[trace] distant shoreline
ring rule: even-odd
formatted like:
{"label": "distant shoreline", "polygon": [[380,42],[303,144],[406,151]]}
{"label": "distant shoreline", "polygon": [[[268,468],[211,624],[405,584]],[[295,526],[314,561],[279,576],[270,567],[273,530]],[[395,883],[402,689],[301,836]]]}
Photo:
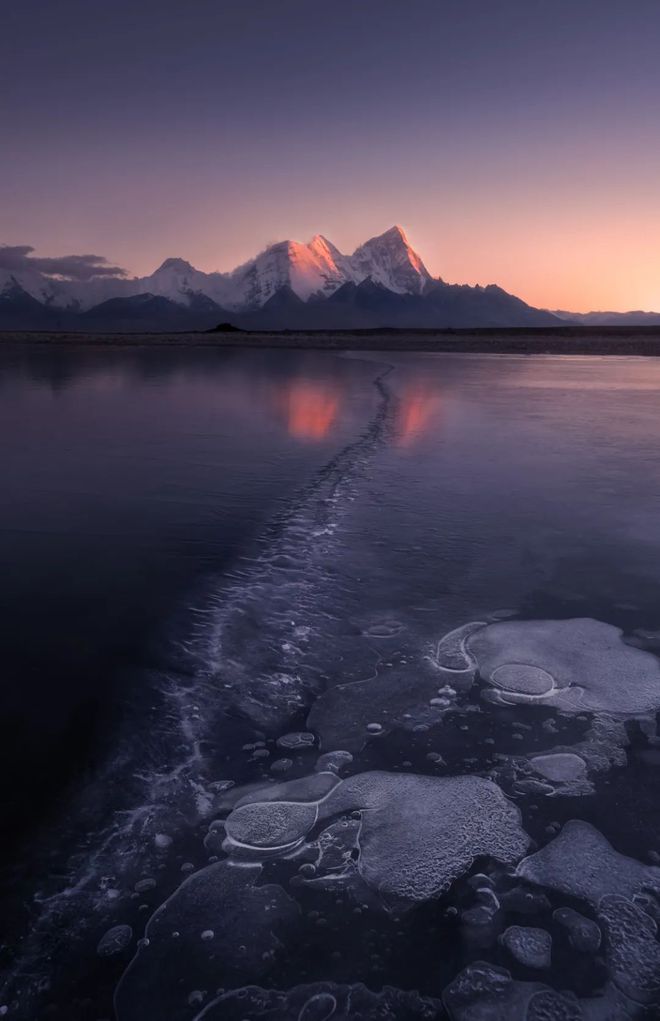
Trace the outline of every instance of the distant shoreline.
{"label": "distant shoreline", "polygon": [[455,329],[316,331],[160,333],[100,333],[13,331],[0,332],[0,345],[56,345],[98,347],[198,347],[376,351],[450,352],[459,353],[603,355],[660,357],[660,326],[606,327],[584,327],[567,325],[561,327]]}

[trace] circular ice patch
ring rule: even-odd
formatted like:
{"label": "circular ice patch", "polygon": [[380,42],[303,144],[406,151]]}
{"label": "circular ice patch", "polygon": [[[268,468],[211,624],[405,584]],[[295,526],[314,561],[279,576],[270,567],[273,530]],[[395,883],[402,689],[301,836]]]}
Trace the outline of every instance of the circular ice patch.
{"label": "circular ice patch", "polygon": [[529,695],[543,695],[548,693],[556,686],[551,674],[539,667],[522,663],[506,663],[496,668],[492,673],[489,680],[498,687],[507,691]]}
{"label": "circular ice patch", "polygon": [[264,802],[242,805],[235,809],[226,820],[225,825],[228,836],[237,843],[257,848],[270,848],[290,846],[300,840],[315,824],[317,816],[317,804],[310,804],[287,802]]}

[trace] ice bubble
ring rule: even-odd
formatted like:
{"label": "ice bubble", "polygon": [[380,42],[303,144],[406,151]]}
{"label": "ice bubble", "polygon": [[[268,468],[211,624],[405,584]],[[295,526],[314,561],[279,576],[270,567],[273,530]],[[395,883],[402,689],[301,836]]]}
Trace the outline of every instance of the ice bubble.
{"label": "ice bubble", "polygon": [[235,786],[235,781],[229,779],[223,780],[213,781],[209,786],[210,790],[214,793],[218,794],[223,792]]}
{"label": "ice bubble", "polygon": [[[282,947],[279,939],[297,920],[299,913],[297,906],[280,886],[272,884],[256,885],[262,870],[259,865],[235,865],[223,860],[198,872],[184,881],[170,898],[153,914],[146,927],[147,939],[124,972],[115,994],[116,1021],[143,1021],[147,1018],[156,1018],[160,1021],[189,1021],[197,1012],[192,1013],[187,999],[190,989],[217,989],[220,964],[223,980],[237,984],[266,973],[275,964],[276,952]],[[212,947],[199,936],[207,930],[216,932]],[[181,933],[177,939],[172,939],[173,930]]]}
{"label": "ice bubble", "polygon": [[[546,989],[534,993],[529,1001],[525,1021],[586,1021],[586,1016],[583,1009],[583,1003],[569,993],[560,993],[552,989]],[[608,1021],[604,1016],[599,1015],[600,1021]],[[597,1021],[595,1015],[592,1021]],[[614,1016],[609,1020],[614,1021]]]}
{"label": "ice bubble", "polygon": [[328,770],[339,773],[353,761],[353,756],[350,752],[343,750],[337,750],[337,751],[325,753],[319,757],[314,768],[317,771],[324,771]]}
{"label": "ice bubble", "polygon": [[500,925],[495,904],[489,905],[482,903],[461,912],[461,936],[464,943],[472,950],[483,950],[494,945]]}
{"label": "ice bubble", "polygon": [[289,750],[297,750],[312,747],[315,743],[316,739],[314,734],[309,732],[292,732],[279,737],[276,742],[278,747]]}
{"label": "ice bubble", "polygon": [[509,926],[501,936],[501,940],[503,944],[516,961],[526,967],[536,969],[546,969],[550,967],[551,961],[552,938],[546,930],[540,928],[521,926]]}
{"label": "ice bubble", "polygon": [[369,733],[376,734],[381,733],[383,729],[382,725],[376,722],[368,723],[366,728]]}
{"label": "ice bubble", "polygon": [[106,932],[98,943],[97,950],[98,955],[102,957],[108,957],[122,952],[130,943],[133,936],[133,932],[131,926],[126,924],[121,924],[112,927]]}
{"label": "ice bubble", "polygon": [[534,702],[555,705],[567,712],[577,713],[585,711],[618,713],[628,715],[643,714],[660,709],[660,663],[656,657],[624,643],[620,629],[590,618],[568,620],[510,621],[490,624],[471,634],[466,641],[466,651],[476,659],[480,677],[497,690],[490,695],[495,700],[511,704]]}
{"label": "ice bubble", "polygon": [[574,949],[583,953],[595,954],[599,949],[601,942],[601,932],[597,923],[569,907],[563,907],[553,911],[553,920],[567,931],[569,942]]}
{"label": "ice bubble", "polygon": [[157,884],[155,879],[150,876],[136,882],[133,889],[138,893],[147,892],[155,888]]}
{"label": "ice bubble", "polygon": [[[581,1018],[576,999],[570,995],[560,994],[537,982],[514,981],[508,970],[483,961],[476,961],[467,966],[444,991],[443,1000],[452,1021],[529,1021],[531,1016],[537,1021],[577,1021]],[[548,1004],[552,1007],[544,1013],[529,1013],[534,998],[541,994],[546,995],[546,1009]]]}
{"label": "ice bubble", "polygon": [[517,914],[533,915],[545,912],[550,909],[550,902],[544,893],[534,890],[526,890],[522,885],[511,889],[501,895],[501,904],[505,911]]}
{"label": "ice bubble", "polygon": [[531,757],[530,762],[534,769],[549,780],[562,783],[585,779],[588,764],[579,756],[569,752],[558,752]]}
{"label": "ice bubble", "polygon": [[282,773],[287,772],[293,767],[293,760],[288,758],[281,758],[272,762],[270,766],[271,773]]}
{"label": "ice bubble", "polygon": [[582,899],[597,908],[602,897],[612,893],[630,900],[646,886],[660,887],[660,868],[644,864],[617,852],[600,832],[589,823],[579,820],[572,820],[565,824],[559,835],[534,854],[524,859],[517,867],[518,876],[530,882],[571,897]]}
{"label": "ice bubble", "polygon": [[222,850],[223,843],[226,837],[226,830],[223,820],[215,820],[210,824],[207,834],[204,839],[204,846],[207,852],[211,854],[219,854]]}

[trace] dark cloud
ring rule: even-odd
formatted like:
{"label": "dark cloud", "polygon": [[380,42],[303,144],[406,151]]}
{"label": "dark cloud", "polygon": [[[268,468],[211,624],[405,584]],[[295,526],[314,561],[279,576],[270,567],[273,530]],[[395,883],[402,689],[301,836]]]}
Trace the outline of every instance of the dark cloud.
{"label": "dark cloud", "polygon": [[126,275],[126,270],[116,266],[109,265],[104,257],[90,254],[80,255],[69,255],[58,257],[45,257],[33,256],[34,248],[28,245],[11,246],[0,246],[0,269],[14,273],[28,270],[37,271],[50,276],[56,276],[76,280],[87,280],[97,277],[122,277]]}

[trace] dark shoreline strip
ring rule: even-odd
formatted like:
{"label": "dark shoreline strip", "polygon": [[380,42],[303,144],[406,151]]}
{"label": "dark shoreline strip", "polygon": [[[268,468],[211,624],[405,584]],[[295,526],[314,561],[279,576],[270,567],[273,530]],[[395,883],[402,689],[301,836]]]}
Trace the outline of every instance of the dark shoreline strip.
{"label": "dark shoreline strip", "polygon": [[572,327],[532,329],[524,328],[459,330],[397,330],[282,332],[245,332],[92,334],[18,331],[0,332],[0,345],[58,345],[95,347],[126,347],[199,346],[225,348],[277,348],[321,350],[449,352],[507,354],[562,354],[571,355],[660,356],[660,327]]}

